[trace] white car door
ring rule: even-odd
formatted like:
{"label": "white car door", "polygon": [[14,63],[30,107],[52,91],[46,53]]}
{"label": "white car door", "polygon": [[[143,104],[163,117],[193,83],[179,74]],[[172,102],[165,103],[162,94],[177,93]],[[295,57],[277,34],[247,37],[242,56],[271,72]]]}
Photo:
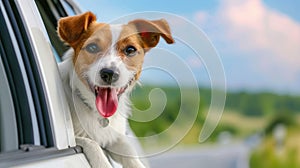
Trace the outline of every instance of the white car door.
{"label": "white car door", "polygon": [[66,102],[56,62],[54,58],[49,39],[38,9],[34,0],[14,0],[16,1],[1,0],[0,3],[0,91],[0,167],[41,167],[45,168],[62,167],[68,168],[90,167],[80,147],[76,146],[69,109]]}

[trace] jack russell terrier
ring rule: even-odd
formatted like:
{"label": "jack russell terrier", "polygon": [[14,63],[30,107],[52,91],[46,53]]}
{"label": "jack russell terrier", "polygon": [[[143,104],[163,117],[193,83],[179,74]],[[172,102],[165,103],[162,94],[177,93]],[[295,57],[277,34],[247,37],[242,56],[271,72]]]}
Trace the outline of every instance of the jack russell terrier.
{"label": "jack russell terrier", "polygon": [[[145,55],[149,50],[157,45],[161,36],[168,44],[174,43],[168,23],[164,20],[149,20],[137,19],[123,25],[113,25],[96,22],[96,17],[92,12],[87,12],[79,15],[61,18],[58,23],[58,33],[61,39],[73,48],[63,57],[59,67],[70,107],[76,141],[78,145],[82,146],[85,154],[89,160],[92,167],[111,167],[110,163],[106,156],[107,154],[114,160],[126,168],[138,168],[145,167],[137,157],[131,157],[137,155],[135,150],[131,146],[126,138],[125,134],[127,123],[127,117],[130,113],[129,94],[140,76]],[[97,143],[98,149],[90,146],[93,143]]]}

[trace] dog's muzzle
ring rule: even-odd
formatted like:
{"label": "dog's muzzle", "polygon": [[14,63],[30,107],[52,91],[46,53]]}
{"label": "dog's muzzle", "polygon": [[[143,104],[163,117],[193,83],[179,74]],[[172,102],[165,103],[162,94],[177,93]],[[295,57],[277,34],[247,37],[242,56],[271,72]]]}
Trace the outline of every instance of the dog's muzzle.
{"label": "dog's muzzle", "polygon": [[118,105],[119,98],[125,91],[133,82],[135,80],[134,75],[127,83],[127,84],[121,87],[116,87],[112,85],[117,82],[119,80],[120,74],[119,70],[114,68],[104,68],[100,70],[100,74],[99,74],[102,81],[102,82],[106,84],[103,86],[95,84],[91,84],[87,78],[87,80],[89,84],[91,89],[94,93],[96,98],[95,103],[97,110],[102,117],[107,118],[111,116],[116,112]]}

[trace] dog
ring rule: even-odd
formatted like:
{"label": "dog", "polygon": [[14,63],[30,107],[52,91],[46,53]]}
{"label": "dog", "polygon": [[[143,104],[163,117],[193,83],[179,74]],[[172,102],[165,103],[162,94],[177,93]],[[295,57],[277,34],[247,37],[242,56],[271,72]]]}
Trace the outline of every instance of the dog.
{"label": "dog", "polygon": [[[141,161],[136,157],[131,157],[137,155],[135,149],[132,148],[125,135],[127,123],[127,118],[130,114],[130,107],[129,94],[132,90],[140,77],[145,54],[152,48],[157,45],[161,37],[169,44],[175,43],[168,24],[164,19],[158,20],[150,20],[138,19],[130,21],[126,24],[114,25],[96,22],[96,16],[91,12],[88,12],[78,15],[61,18],[58,22],[57,32],[62,41],[71,47],[71,50],[66,53],[63,57],[63,61],[59,63],[59,67],[71,113],[75,136],[77,145],[83,146],[84,153],[89,160],[92,167],[111,167],[111,163],[107,159],[106,155],[126,168],[140,168],[145,167]],[[95,148],[95,142],[99,148]]]}

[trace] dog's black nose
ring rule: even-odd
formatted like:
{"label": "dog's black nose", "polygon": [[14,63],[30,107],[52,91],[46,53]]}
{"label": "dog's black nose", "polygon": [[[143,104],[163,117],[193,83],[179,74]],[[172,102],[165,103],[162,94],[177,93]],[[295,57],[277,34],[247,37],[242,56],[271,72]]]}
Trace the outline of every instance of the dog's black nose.
{"label": "dog's black nose", "polygon": [[116,82],[119,78],[119,73],[111,69],[105,68],[103,68],[100,72],[100,76],[102,80],[108,84],[110,84]]}

